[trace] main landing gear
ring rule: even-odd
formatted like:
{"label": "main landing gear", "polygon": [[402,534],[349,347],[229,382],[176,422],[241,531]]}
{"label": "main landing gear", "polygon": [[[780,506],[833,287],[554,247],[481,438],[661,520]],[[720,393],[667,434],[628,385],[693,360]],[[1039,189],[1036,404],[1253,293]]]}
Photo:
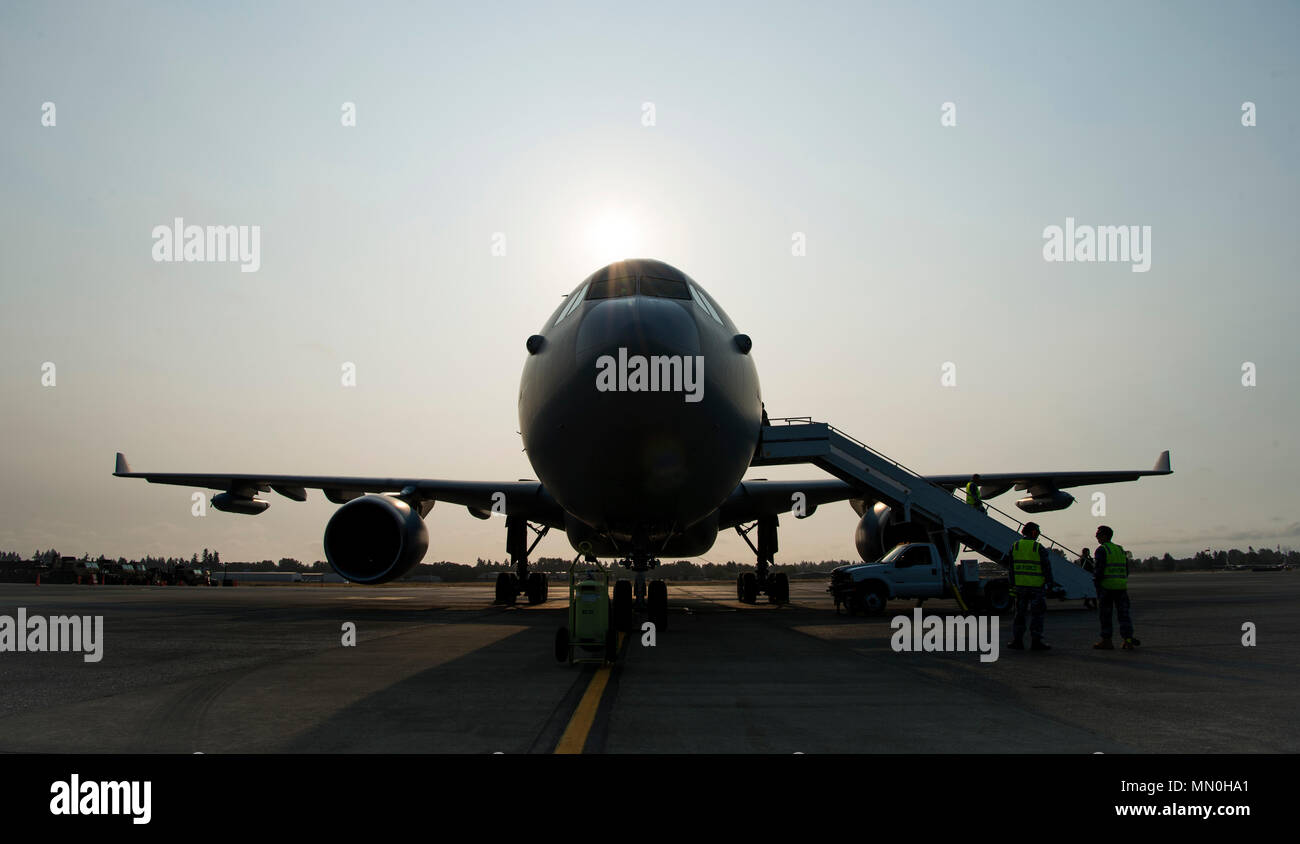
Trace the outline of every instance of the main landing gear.
{"label": "main landing gear", "polygon": [[[515,572],[500,572],[496,582],[494,604],[515,605],[519,595],[525,595],[530,605],[542,603],[548,599],[549,581],[544,572],[528,572],[528,556],[549,530],[548,526],[535,527],[522,517],[508,515],[506,520],[507,538],[507,551],[515,568]],[[537,536],[529,545],[528,533],[531,529]]]}
{"label": "main landing gear", "polygon": [[657,567],[660,561],[647,555],[635,554],[630,558],[620,561],[620,565],[636,573],[635,581],[621,580],[615,582],[613,604],[611,608],[611,622],[615,629],[629,634],[635,631],[635,610],[645,610],[648,620],[655,625],[657,631],[663,632],[668,626],[666,581],[660,580],[646,581],[646,571]]}
{"label": "main landing gear", "polygon": [[[755,604],[759,594],[766,594],[771,604],[784,604],[789,602],[789,581],[785,572],[769,572],[770,566],[774,564],[774,555],[778,549],[777,536],[778,518],[774,515],[760,517],[756,522],[746,527],[739,525],[734,528],[756,554],[756,571],[739,574],[737,581],[737,599],[744,603]],[[758,545],[751,542],[748,534],[757,528]]]}

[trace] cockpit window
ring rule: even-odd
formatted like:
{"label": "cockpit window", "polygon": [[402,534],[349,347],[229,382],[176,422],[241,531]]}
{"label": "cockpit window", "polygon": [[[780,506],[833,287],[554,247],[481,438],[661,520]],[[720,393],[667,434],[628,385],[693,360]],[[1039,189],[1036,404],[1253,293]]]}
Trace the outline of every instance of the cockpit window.
{"label": "cockpit window", "polygon": [[636,295],[636,279],[632,277],[624,277],[622,278],[610,278],[592,282],[589,288],[586,298],[591,300],[623,297]]}
{"label": "cockpit window", "polygon": [[689,286],[691,296],[702,309],[706,311],[718,324],[723,325],[722,321],[715,310],[704,296],[700,294],[693,285]]}
{"label": "cockpit window", "polygon": [[641,295],[685,300],[689,300],[691,296],[684,281],[678,280],[645,276],[641,278],[640,291]]}
{"label": "cockpit window", "polygon": [[587,288],[585,286],[580,290],[569,297],[563,309],[557,317],[554,324],[558,325],[565,318],[574,311],[583,300]]}

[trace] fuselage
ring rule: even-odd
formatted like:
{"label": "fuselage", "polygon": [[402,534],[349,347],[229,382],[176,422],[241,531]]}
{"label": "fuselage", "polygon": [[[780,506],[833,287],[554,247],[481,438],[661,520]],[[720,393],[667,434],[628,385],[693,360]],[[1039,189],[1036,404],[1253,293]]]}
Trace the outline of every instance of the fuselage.
{"label": "fuselage", "polygon": [[716,509],[734,491],[752,459],[760,433],[763,403],[748,340],[706,292],[679,270],[654,260],[627,260],[601,268],[577,286],[530,341],[520,386],[519,417],[525,450],[540,482],[568,514],[566,529],[575,548],[585,540],[599,556],[683,555],[704,553],[716,538]]}

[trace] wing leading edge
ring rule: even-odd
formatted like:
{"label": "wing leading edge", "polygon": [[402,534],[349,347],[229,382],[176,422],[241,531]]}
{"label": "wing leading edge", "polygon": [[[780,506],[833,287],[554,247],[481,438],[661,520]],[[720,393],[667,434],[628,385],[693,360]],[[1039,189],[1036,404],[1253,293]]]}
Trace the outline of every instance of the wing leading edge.
{"label": "wing leading edge", "polygon": [[[122,452],[116,454],[115,477],[144,479],[148,482],[217,490],[250,498],[260,492],[275,492],[294,501],[306,501],[306,489],[320,489],[331,503],[344,503],[361,495],[373,493],[400,493],[431,502],[438,501],[465,506],[476,515],[485,515],[503,503],[506,511],[554,528],[564,528],[564,511],[538,481],[495,482],[404,478],[246,474],[157,473],[132,471]],[[719,508],[719,528],[726,529],[765,516],[787,513],[801,505],[805,516],[812,515],[818,505],[869,496],[868,491],[834,478],[804,481],[743,481]],[[1152,470],[1009,473],[981,474],[982,495],[987,500],[1011,489],[1060,489],[1084,485],[1135,481],[1141,477],[1172,474],[1169,450],[1163,452]],[[927,480],[950,490],[966,484],[970,474],[925,476]]]}
{"label": "wing leading edge", "polygon": [[521,514],[533,521],[552,527],[563,528],[564,512],[538,481],[499,482],[446,480],[411,478],[383,478],[257,474],[156,473],[132,471],[124,455],[120,452],[116,454],[115,477],[144,479],[148,482],[210,489],[250,498],[260,492],[275,492],[294,501],[306,501],[308,489],[321,489],[329,501],[341,504],[367,493],[400,493],[429,502],[439,501],[465,506],[477,515],[491,513],[494,507],[503,505],[508,514]]}
{"label": "wing leading edge", "polygon": [[[985,499],[994,497],[1014,487],[1017,490],[1031,490],[1036,487],[1058,490],[1085,485],[1136,481],[1140,477],[1172,474],[1170,451],[1166,450],[1160,454],[1154,468],[1147,470],[1006,473],[981,474],[981,485],[982,495]],[[971,480],[971,474],[926,476],[931,482],[950,490],[963,486]]]}
{"label": "wing leading edge", "polygon": [[[765,516],[790,512],[795,506],[797,493],[802,493],[805,515],[811,515],[816,505],[851,499],[870,498],[870,492],[836,479],[810,481],[746,481],[741,483],[720,509],[719,527],[724,529]],[[999,495],[1014,487],[1018,490],[1055,490],[1086,485],[1136,481],[1142,477],[1172,474],[1170,451],[1161,452],[1153,470],[1141,470],[1009,473],[981,474],[982,497],[986,499]],[[971,479],[971,474],[955,475],[928,475],[926,479],[950,491],[962,486]]]}

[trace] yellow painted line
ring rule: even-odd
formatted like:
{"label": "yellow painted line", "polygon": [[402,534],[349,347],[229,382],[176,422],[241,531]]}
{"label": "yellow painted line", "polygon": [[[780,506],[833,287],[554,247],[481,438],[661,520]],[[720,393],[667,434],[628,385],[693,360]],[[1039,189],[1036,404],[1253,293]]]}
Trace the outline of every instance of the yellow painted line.
{"label": "yellow painted line", "polygon": [[[554,754],[580,754],[584,748],[610,675],[611,666],[603,663],[597,670],[580,700],[570,721],[554,750]],[[619,649],[621,650],[625,634],[619,633]]]}

